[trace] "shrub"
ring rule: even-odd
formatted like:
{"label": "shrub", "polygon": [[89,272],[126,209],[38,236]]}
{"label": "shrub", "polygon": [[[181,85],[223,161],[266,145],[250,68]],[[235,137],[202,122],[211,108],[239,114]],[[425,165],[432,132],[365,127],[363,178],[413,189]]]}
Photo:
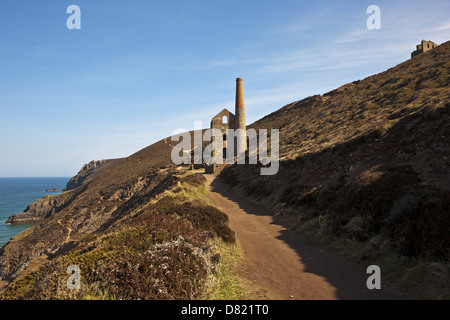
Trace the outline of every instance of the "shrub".
{"label": "shrub", "polygon": [[228,216],[224,213],[216,208],[211,206],[196,206],[189,202],[186,202],[182,204],[176,204],[164,198],[163,198],[151,208],[154,212],[158,212],[166,214],[175,214],[191,222],[195,227],[201,231],[209,232],[212,239],[215,235],[221,238],[225,241],[231,243],[235,242],[235,236],[233,231],[228,226]]}
{"label": "shrub", "polygon": [[450,255],[448,244],[450,243],[450,215],[448,209],[450,205],[450,194],[437,199],[430,199],[425,194],[421,199],[419,205],[402,211],[400,215],[396,216],[393,220],[389,235],[393,238],[397,248],[401,253],[407,256],[423,256],[438,259],[448,259]]}
{"label": "shrub", "polygon": [[112,293],[116,296],[125,299],[165,300],[172,299],[194,299],[200,295],[206,282],[207,270],[206,264],[199,254],[195,252],[195,248],[181,241],[172,241],[160,245],[156,245],[150,250],[144,253],[136,255],[130,258],[110,263],[101,269],[99,273],[102,282],[108,289]]}

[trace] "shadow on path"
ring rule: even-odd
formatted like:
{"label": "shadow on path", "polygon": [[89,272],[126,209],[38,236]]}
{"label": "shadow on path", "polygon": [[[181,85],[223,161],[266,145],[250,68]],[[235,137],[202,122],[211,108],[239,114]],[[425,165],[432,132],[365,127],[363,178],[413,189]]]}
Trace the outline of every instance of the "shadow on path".
{"label": "shadow on path", "polygon": [[[295,251],[305,268],[300,272],[315,275],[325,280],[330,286],[334,287],[334,295],[336,299],[353,300],[397,300],[406,298],[388,291],[383,281],[383,274],[381,269],[381,289],[368,290],[366,282],[370,274],[366,274],[366,269],[360,266],[348,263],[338,256],[310,244],[304,239],[286,226],[280,218],[272,216],[270,212],[243,199],[239,195],[232,193],[223,185],[221,179],[214,175],[204,175],[210,183],[211,192],[215,193],[215,197],[223,197],[226,201],[222,202],[221,209],[227,214],[227,206],[232,207],[235,203],[243,212],[240,214],[246,214],[256,216],[261,218],[258,220],[268,220],[268,224],[277,227],[278,232],[276,238]],[[251,225],[243,225],[237,228],[233,228],[239,240],[239,234],[252,227]],[[277,260],[270,263],[277,264]],[[293,282],[297,279],[289,279]],[[289,266],[284,266],[284,268],[289,268]],[[230,216],[230,225],[232,220]],[[368,262],[367,267],[371,264]],[[239,231],[240,227],[243,231]]]}

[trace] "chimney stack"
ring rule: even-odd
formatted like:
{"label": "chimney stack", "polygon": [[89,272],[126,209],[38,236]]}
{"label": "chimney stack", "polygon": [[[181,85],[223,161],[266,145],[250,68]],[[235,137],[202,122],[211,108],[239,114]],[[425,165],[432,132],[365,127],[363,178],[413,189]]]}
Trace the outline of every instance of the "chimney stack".
{"label": "chimney stack", "polygon": [[247,150],[247,141],[245,133],[246,133],[245,111],[244,102],[243,83],[243,79],[241,78],[237,78],[236,81],[236,90],[235,113],[235,129],[242,129],[244,134],[243,133],[243,137],[241,137],[243,145],[244,145],[244,149]]}

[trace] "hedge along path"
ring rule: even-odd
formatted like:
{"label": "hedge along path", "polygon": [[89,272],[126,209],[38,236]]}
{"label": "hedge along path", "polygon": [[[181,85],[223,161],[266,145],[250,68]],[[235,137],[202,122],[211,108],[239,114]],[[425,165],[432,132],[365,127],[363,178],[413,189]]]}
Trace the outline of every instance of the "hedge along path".
{"label": "hedge along path", "polygon": [[265,209],[251,204],[226,189],[216,174],[205,174],[207,192],[219,208],[229,216],[229,227],[234,231],[243,251],[243,257],[235,271],[238,277],[242,279],[256,291],[266,290],[271,299],[282,300],[288,299],[309,300],[364,299],[398,299],[399,297],[388,292],[382,281],[382,290],[369,290],[366,283],[369,276],[364,268],[347,263],[340,258],[311,245],[292,231],[286,228]]}

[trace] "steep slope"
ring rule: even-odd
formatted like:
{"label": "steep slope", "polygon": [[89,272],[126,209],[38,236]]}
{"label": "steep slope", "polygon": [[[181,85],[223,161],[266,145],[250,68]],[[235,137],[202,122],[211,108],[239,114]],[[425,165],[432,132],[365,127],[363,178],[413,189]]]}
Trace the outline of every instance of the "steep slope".
{"label": "steep slope", "polygon": [[122,160],[121,158],[117,159],[113,159],[93,161],[83,165],[82,169],[76,174],[78,175],[73,176],[67,184],[65,189],[62,191],[68,191],[74,189],[91,180],[104,171],[118,162]]}
{"label": "steep slope", "polygon": [[79,187],[87,183],[101,173],[122,160],[123,159],[111,159],[107,160],[92,161],[89,163],[84,165],[80,171],[76,175],[72,177],[61,194],[53,195],[48,195],[36,200],[26,208],[23,212],[11,215],[6,222],[8,224],[34,224],[44,219],[62,208],[69,200],[73,198],[76,193],[70,191]]}
{"label": "steep slope", "polygon": [[[224,213],[209,205],[204,192],[204,177],[191,171],[177,170],[168,174],[161,182],[159,186],[146,193],[137,193],[132,196],[133,201],[127,205],[128,211],[123,217],[114,217],[94,233],[73,233],[72,226],[61,218],[56,222],[66,228],[65,239],[60,247],[31,260],[26,266],[25,270],[15,277],[4,292],[0,294],[0,299],[195,299],[201,297],[207,297],[217,278],[217,269],[221,268],[217,246],[232,246],[235,241],[234,234],[227,226],[228,218]],[[74,266],[79,269],[82,283],[78,289],[73,292],[67,284],[68,275],[65,271]],[[27,234],[18,236],[27,242]],[[45,224],[45,220],[36,226]]]}
{"label": "steep slope", "polygon": [[[414,289],[428,297],[450,297],[450,268],[446,261],[450,258],[450,217],[448,209],[450,202],[450,145],[450,41],[379,74],[343,86],[326,94],[314,96],[290,104],[252,124],[249,128],[262,129],[280,128],[280,170],[275,176],[260,176],[259,166],[233,165],[222,172],[221,176],[233,189],[272,209],[273,213],[285,216],[289,227],[297,229],[321,243],[352,243],[349,255],[362,262],[375,257],[381,260],[387,257],[386,251],[393,251],[398,261],[416,261],[415,265],[391,263],[413,271],[403,276],[404,283],[421,282],[420,290]],[[421,281],[412,279],[422,272]],[[434,262],[420,264],[428,259]]]}
{"label": "steep slope", "polygon": [[[102,232],[113,226],[115,222],[128,215],[139,212],[149,202],[152,197],[170,187],[167,179],[174,173],[171,163],[171,148],[165,139],[164,139],[116,163],[100,173],[95,177],[81,186],[62,194],[65,198],[61,206],[56,206],[53,211],[38,223],[15,237],[0,249],[0,277],[4,284],[12,281],[32,269],[36,263],[45,262],[41,257],[52,259],[77,247],[87,235]],[[68,233],[70,233],[70,241],[67,241]]]}
{"label": "steep slope", "polygon": [[[340,236],[354,244],[362,243],[365,249],[361,261],[383,253],[391,246],[402,258],[426,257],[438,262],[448,258],[449,217],[448,212],[450,186],[448,150],[450,99],[450,42],[377,75],[351,83],[322,96],[315,96],[290,104],[252,124],[251,128],[280,129],[280,170],[277,175],[260,177],[258,166],[234,165],[222,172],[223,179],[243,194],[265,204],[276,213],[285,215],[290,227],[302,227],[326,242]],[[177,295],[177,290],[152,284],[156,292],[141,291],[132,293],[133,298],[198,298],[202,293],[194,289],[205,285],[205,276],[211,268],[215,255],[208,251],[213,237],[232,242],[233,238],[223,215],[201,203],[191,203],[196,199],[186,186],[199,184],[181,174],[172,164],[170,156],[172,148],[168,139],[164,139],[111,165],[66,194],[66,198],[38,223],[15,237],[0,249],[0,276],[7,298],[67,298],[71,295],[63,292],[66,266],[79,263],[89,275],[91,287],[96,297],[106,291],[115,297],[125,297],[133,291],[122,292],[121,288],[134,289],[133,283],[114,284],[121,279],[131,279],[142,288],[149,287],[149,283],[141,283],[131,275],[140,272],[148,279],[157,272],[159,279],[171,279],[172,285],[180,280],[172,274],[180,271],[176,265],[167,273],[160,269],[128,269],[128,265],[150,264],[164,265],[164,256],[178,262],[180,250],[190,258],[185,262],[199,272],[200,279],[184,270],[183,276],[191,280],[189,295]],[[434,264],[431,285],[437,276],[446,279],[447,274],[439,271],[443,264]],[[56,275],[58,285],[49,291],[46,285],[52,282],[50,275]],[[97,281],[109,285],[94,291]],[[163,235],[152,227],[160,224]],[[448,289],[448,282],[437,295]],[[115,265],[113,257],[120,259]]]}
{"label": "steep slope", "polygon": [[[376,153],[390,148],[397,152],[395,162],[404,162],[406,158],[413,158],[414,166],[425,177],[449,189],[450,179],[442,179],[442,168],[448,168],[447,154],[448,128],[445,116],[447,110],[450,93],[450,51],[450,43],[447,42],[428,52],[398,65],[382,73],[343,86],[326,94],[314,96],[290,104],[248,126],[254,128],[280,128],[280,159],[294,159],[310,154],[317,154],[341,145],[343,148],[373,138],[372,150]],[[358,155],[352,154],[348,166]]]}

